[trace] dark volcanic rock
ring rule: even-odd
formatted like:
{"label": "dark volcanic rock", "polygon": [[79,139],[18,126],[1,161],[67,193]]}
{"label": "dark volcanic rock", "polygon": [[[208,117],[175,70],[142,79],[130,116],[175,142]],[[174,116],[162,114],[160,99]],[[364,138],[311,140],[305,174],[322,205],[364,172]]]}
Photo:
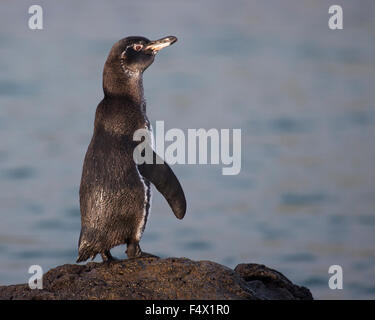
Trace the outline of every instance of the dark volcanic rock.
{"label": "dark volcanic rock", "polygon": [[109,263],[95,263],[91,262],[84,265],[63,265],[50,270],[43,277],[43,290],[30,290],[27,284],[4,286],[0,286],[0,299],[251,299],[313,299],[309,289],[295,285],[279,272],[258,264],[239,264],[234,271],[222,265],[208,261],[194,261],[184,258],[173,258],[161,259],[153,257],[117,261]]}
{"label": "dark volcanic rock", "polygon": [[259,298],[264,299],[269,299],[278,300],[285,299],[292,300],[296,299],[301,300],[312,300],[313,298],[310,291],[307,288],[295,285],[281,273],[275,270],[265,267],[267,266],[256,264],[240,264],[233,270],[236,272],[246,281],[249,287],[256,291]]}

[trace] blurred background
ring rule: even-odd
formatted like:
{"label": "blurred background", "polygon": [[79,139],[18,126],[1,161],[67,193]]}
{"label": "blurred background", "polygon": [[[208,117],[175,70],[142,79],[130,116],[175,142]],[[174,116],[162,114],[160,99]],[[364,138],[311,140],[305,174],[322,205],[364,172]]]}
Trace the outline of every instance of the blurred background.
{"label": "blurred background", "polygon": [[[127,35],[141,35],[153,39],[168,35],[178,36],[179,42],[159,54],[143,77],[150,121],[164,120],[166,128],[242,128],[242,170],[238,176],[222,176],[221,165],[174,165],[173,169],[184,187],[188,202],[188,211],[184,221],[177,221],[161,194],[154,192],[152,211],[141,245],[144,250],[164,257],[173,256],[215,261],[233,268],[240,262],[262,263],[283,273],[294,282],[309,287],[316,299],[375,299],[375,89],[375,3],[371,1],[302,1],[298,0],[270,1],[113,1],[8,1],[0,3],[0,285],[28,282],[30,276],[27,272],[30,265],[39,263],[45,272],[54,266],[75,262],[80,228],[78,193],[83,159],[92,134],[96,106],[102,98],[102,68],[113,43]],[[33,4],[42,5],[44,12],[44,31],[33,31],[28,28],[28,7]],[[328,7],[333,4],[343,5],[345,29],[333,31],[328,28]],[[344,290],[328,289],[328,267],[334,264],[342,265],[344,273]],[[124,259],[124,246],[113,249],[114,255]]]}

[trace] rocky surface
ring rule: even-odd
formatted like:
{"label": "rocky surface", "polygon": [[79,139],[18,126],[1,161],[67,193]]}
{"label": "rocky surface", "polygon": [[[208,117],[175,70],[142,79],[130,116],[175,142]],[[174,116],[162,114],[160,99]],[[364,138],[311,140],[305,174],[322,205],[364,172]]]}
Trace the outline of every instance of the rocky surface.
{"label": "rocky surface", "polygon": [[295,285],[282,274],[263,265],[253,264],[240,264],[233,270],[219,264],[209,261],[194,261],[184,258],[172,258],[162,259],[155,257],[142,258],[117,261],[109,263],[97,263],[91,262],[84,265],[63,265],[50,270],[43,276],[43,290],[30,290],[27,284],[4,286],[0,286],[0,299],[140,299],[281,299],[313,299],[310,291],[306,288]]}

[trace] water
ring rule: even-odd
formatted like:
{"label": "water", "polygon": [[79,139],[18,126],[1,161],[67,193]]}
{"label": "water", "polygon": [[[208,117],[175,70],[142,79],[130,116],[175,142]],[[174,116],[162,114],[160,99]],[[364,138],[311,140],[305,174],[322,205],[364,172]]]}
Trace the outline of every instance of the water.
{"label": "water", "polygon": [[[83,158],[92,133],[95,109],[102,96],[101,81],[102,68],[111,44],[127,35],[143,35],[152,39],[171,34],[179,37],[179,42],[159,54],[154,64],[145,74],[145,89],[150,120],[164,120],[167,128],[242,128],[242,170],[239,176],[221,176],[221,166],[180,165],[172,167],[183,184],[188,201],[188,213],[183,221],[176,220],[162,196],[154,192],[153,210],[141,244],[144,250],[163,256],[184,256],[194,259],[210,259],[231,267],[244,262],[263,263],[282,272],[295,282],[309,287],[316,298],[352,298],[375,299],[375,144],[375,92],[373,87],[375,78],[374,4],[370,1],[341,1],[344,9],[344,31],[328,30],[328,4],[324,1],[294,1],[232,2],[211,0],[203,3],[166,1],[126,4],[122,1],[40,1],[45,13],[43,31],[31,31],[27,27],[29,1],[0,4],[0,215],[0,284],[26,283],[30,275],[26,272],[31,264],[40,264],[44,270],[65,263],[75,263],[80,225],[78,190]],[[344,272],[344,290],[334,292],[328,288],[328,267],[334,264],[342,265]],[[114,255],[124,257],[124,246],[113,250]]]}

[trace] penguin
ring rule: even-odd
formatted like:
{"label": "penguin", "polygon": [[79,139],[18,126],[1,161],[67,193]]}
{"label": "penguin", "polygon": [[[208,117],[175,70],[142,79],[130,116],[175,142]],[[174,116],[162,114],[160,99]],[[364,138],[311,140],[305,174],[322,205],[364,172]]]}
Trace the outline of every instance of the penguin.
{"label": "penguin", "polygon": [[145,228],[151,205],[151,183],[165,197],[177,219],[183,219],[186,212],[186,201],[184,192],[177,178],[169,166],[152,150],[153,160],[138,165],[133,157],[133,152],[139,143],[133,139],[134,132],[139,129],[146,128],[151,130],[150,122],[147,117],[143,86],[143,72],[152,64],[157,53],[162,49],[171,45],[177,41],[177,37],[171,36],[152,41],[144,37],[132,36],[123,39],[115,43],[110,51],[104,66],[103,77],[103,85],[104,97],[97,107],[95,116],[94,131],[84,159],[79,194],[81,218],[81,230],[79,240],[77,262],[83,262],[90,258],[94,259],[99,253],[104,261],[115,260],[110,251],[115,246],[126,244],[127,248],[126,253],[129,259],[149,255],[142,252],[139,243]]}

